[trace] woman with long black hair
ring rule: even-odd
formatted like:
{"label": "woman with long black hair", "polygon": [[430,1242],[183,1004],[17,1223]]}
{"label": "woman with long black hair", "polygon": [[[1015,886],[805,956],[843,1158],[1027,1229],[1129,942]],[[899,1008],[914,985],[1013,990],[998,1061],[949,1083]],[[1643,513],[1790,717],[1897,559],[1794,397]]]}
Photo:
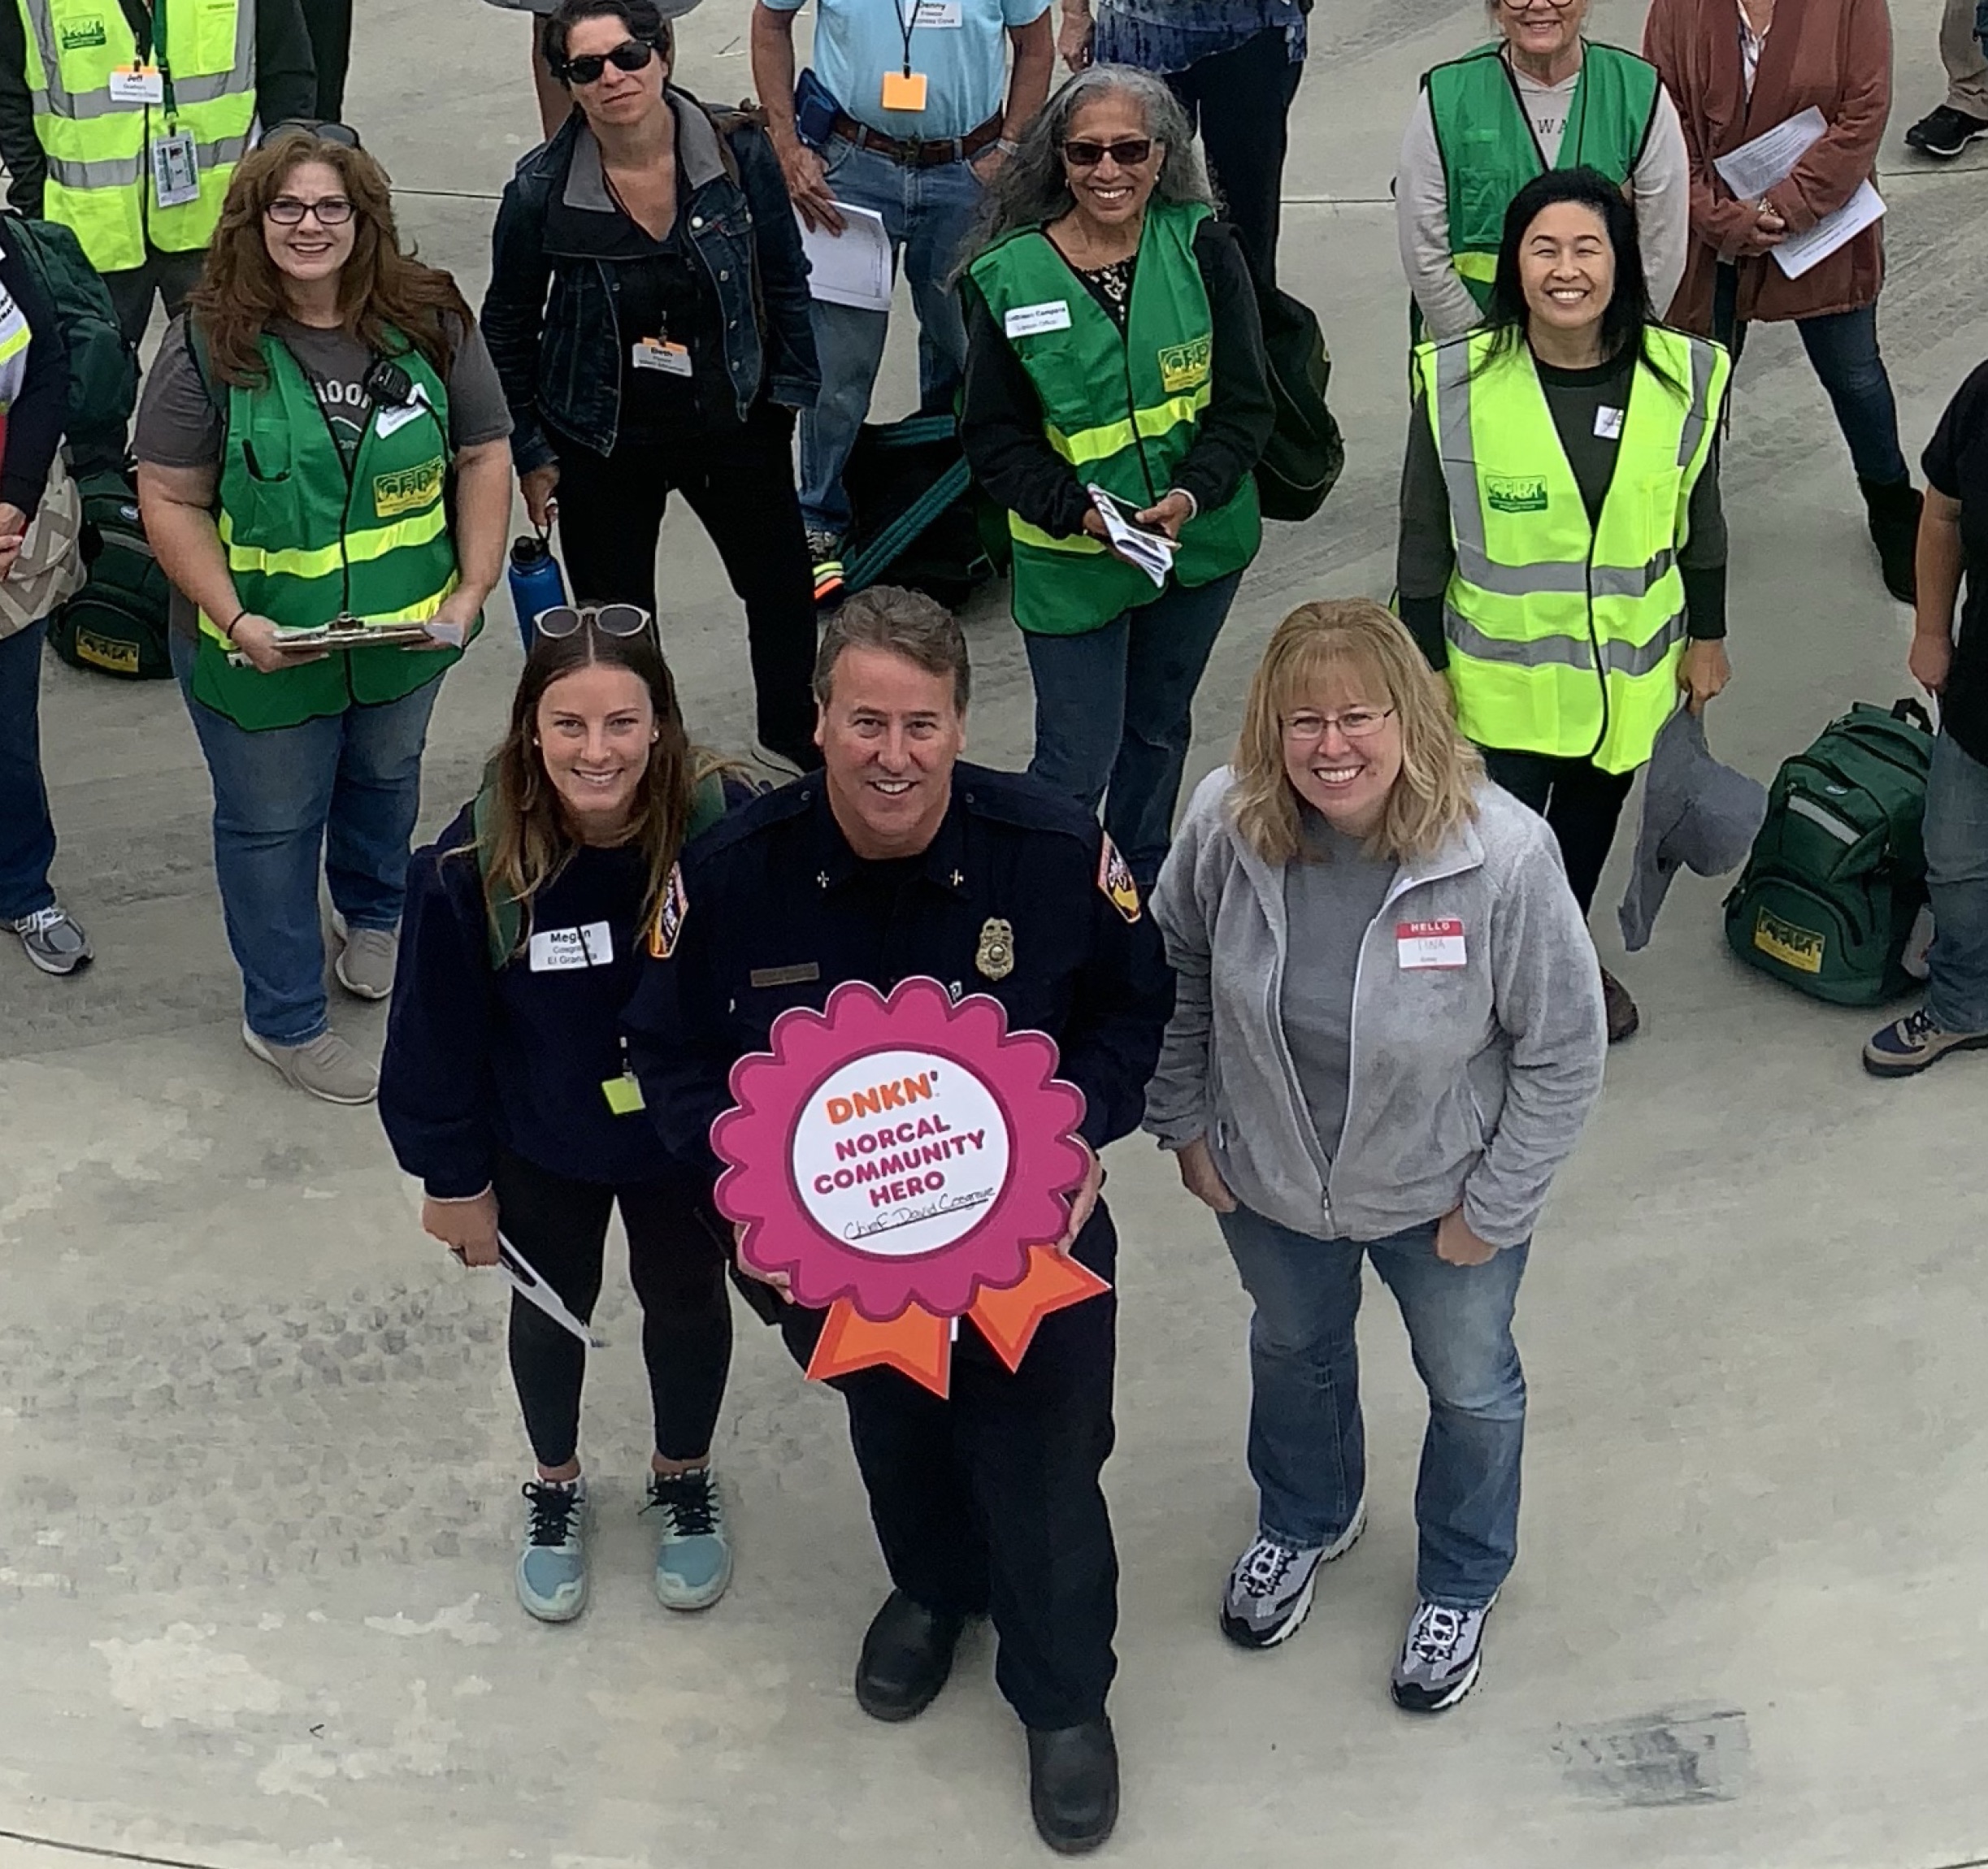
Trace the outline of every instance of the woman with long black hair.
{"label": "woman with long black hair", "polygon": [[[1397,575],[1402,614],[1433,666],[1448,673],[1462,731],[1484,749],[1490,776],[1546,817],[1558,838],[1570,884],[1584,913],[1591,907],[1625,798],[1683,688],[1695,712],[1725,686],[1725,527],[1718,491],[1716,440],[1731,367],[1721,346],[1658,324],[1650,306],[1634,215],[1619,189],[1596,170],[1578,168],[1542,175],[1520,192],[1508,211],[1486,324],[1463,337],[1417,348],[1414,403],[1404,478]],[[1604,970],[1611,1040],[1628,1037],[1639,1021],[1630,994]]]}
{"label": "woman with long black hair", "polygon": [[[692,752],[648,616],[631,605],[545,613],[513,702],[510,727],[475,800],[411,863],[402,953],[380,1078],[380,1112],[398,1160],[423,1182],[423,1227],[472,1266],[497,1263],[501,1234],[580,1319],[589,1317],[601,1289],[607,1223],[618,1206],[628,1238],[631,1277],[641,1304],[656,1434],[646,1504],[662,1517],[654,1589],[666,1608],[699,1610],[718,1600],[730,1579],[731,1556],[709,1455],[730,1363],[731,1319],[724,1269],[729,1233],[710,1204],[710,1180],[663,1157],[625,1059],[619,1015],[633,989],[647,930],[668,911],[670,882],[681,845],[725,807],[716,761]],[[541,1621],[571,1620],[584,1608],[586,1489],[577,1452],[585,1346],[539,1309],[514,1297],[510,1326],[510,1363],[537,1464],[515,1581],[522,1607]]]}

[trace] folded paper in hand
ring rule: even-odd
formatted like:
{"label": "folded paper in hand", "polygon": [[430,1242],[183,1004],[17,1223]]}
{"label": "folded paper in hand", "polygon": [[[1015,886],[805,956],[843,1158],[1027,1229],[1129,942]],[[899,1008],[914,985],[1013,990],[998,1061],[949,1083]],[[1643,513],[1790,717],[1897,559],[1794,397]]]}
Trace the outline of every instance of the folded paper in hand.
{"label": "folded paper in hand", "polygon": [[[1715,167],[1738,200],[1756,202],[1788,178],[1806,153],[1827,133],[1828,124],[1821,111],[1812,106],[1715,161]],[[1788,278],[1799,278],[1884,215],[1886,206],[1868,179],[1845,204],[1800,234],[1791,234],[1770,251],[1776,263]]]}
{"label": "folded paper in hand", "polygon": [[836,203],[845,227],[840,236],[824,228],[810,229],[801,221],[803,247],[810,264],[809,289],[813,298],[825,302],[884,313],[891,306],[893,273],[891,245],[881,215],[869,209]]}
{"label": "folded paper in hand", "polygon": [[1146,574],[1157,588],[1163,588],[1173,566],[1176,543],[1162,533],[1149,531],[1132,523],[1116,497],[1102,487],[1092,483],[1086,488],[1105,527],[1108,541],[1117,554]]}

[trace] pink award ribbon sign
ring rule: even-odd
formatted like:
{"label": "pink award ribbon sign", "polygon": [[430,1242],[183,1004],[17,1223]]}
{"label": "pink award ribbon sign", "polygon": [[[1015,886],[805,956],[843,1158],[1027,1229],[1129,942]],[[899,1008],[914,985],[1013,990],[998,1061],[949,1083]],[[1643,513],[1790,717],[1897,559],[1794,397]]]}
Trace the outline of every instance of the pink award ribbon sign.
{"label": "pink award ribbon sign", "polygon": [[1054,1248],[1068,1227],[1070,1195],[1083,1183],[1089,1156],[1075,1134],[1085,1109],[1081,1091],[1055,1078],[1057,1050],[1044,1034],[1009,1031],[1004,1008],[985,995],[954,1002],[938,980],[906,978],[886,998],[866,982],[845,982],[832,990],[822,1012],[793,1008],[774,1021],[771,1052],[741,1057],[730,1075],[736,1107],[715,1121],[711,1143],[725,1167],[714,1195],[720,1211],[742,1228],[739,1255],[747,1268],[786,1276],[797,1303],[830,1312],[807,1373],[818,1380],[879,1364],[896,1368],[940,1395],[947,1394],[955,1320],[969,1317],[1011,1370],[1018,1368],[1041,1320],[1053,1311],[1109,1289],[1107,1282]]}

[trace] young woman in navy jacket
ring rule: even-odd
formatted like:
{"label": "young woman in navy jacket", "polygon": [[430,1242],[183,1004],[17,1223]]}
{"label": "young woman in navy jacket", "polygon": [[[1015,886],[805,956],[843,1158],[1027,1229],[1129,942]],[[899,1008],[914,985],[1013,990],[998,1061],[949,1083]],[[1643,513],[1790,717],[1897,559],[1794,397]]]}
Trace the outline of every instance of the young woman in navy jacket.
{"label": "young woman in navy jacket", "polygon": [[[629,1245],[631,1279],[641,1303],[656,1435],[646,1507],[662,1520],[654,1588],[666,1607],[697,1610],[717,1601],[732,1564],[709,1453],[731,1353],[725,1226],[710,1204],[710,1182],[665,1157],[627,1065],[619,1024],[652,927],[666,925],[674,865],[682,843],[725,807],[714,761],[692,755],[653,627],[615,636],[585,614],[571,634],[536,640],[516,691],[508,732],[477,796],[436,842],[413,856],[379,1105],[397,1159],[424,1182],[423,1227],[472,1267],[496,1264],[501,1236],[583,1320],[598,1299],[608,1220],[619,1205]],[[537,1465],[516,1578],[522,1607],[543,1621],[571,1620],[585,1605],[587,1496],[576,1450],[585,1346],[539,1309],[514,1296],[509,1329],[510,1362]]]}

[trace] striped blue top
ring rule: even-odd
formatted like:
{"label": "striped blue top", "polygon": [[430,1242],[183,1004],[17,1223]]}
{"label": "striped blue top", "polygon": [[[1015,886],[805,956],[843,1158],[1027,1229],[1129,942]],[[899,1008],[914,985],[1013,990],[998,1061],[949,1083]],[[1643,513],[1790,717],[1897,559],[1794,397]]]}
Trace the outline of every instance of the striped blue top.
{"label": "striped blue top", "polygon": [[1296,0],[1100,0],[1093,56],[1098,62],[1126,64],[1160,73],[1182,71],[1203,58],[1232,49],[1265,30],[1283,28],[1292,63],[1303,61],[1307,50],[1306,20]]}

